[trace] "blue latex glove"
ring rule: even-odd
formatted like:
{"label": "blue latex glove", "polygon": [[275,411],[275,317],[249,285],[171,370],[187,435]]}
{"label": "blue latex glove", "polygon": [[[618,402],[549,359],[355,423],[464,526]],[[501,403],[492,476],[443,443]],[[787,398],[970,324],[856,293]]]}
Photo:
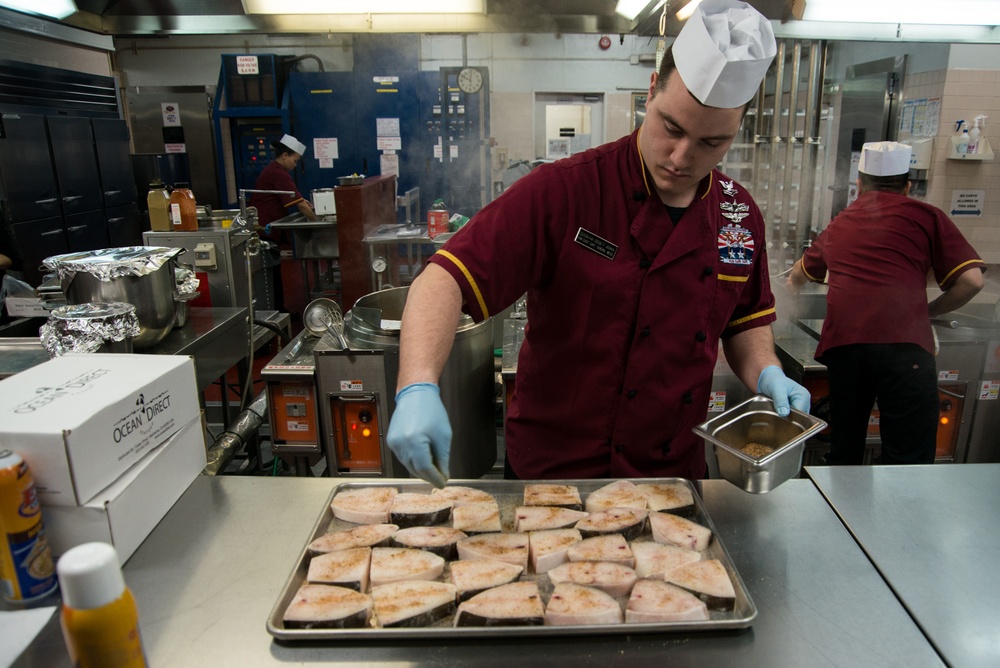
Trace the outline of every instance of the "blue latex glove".
{"label": "blue latex glove", "polygon": [[387,445],[409,471],[439,488],[443,488],[449,476],[449,460],[452,431],[446,410],[441,400],[439,387],[432,383],[413,383],[400,390],[396,396],[396,407],[391,419],[387,435]]}
{"label": "blue latex glove", "polygon": [[790,412],[790,407],[804,413],[808,413],[811,405],[811,397],[808,390],[785,376],[782,370],[776,364],[764,368],[758,379],[757,392],[766,395],[772,399],[779,416],[786,417]]}

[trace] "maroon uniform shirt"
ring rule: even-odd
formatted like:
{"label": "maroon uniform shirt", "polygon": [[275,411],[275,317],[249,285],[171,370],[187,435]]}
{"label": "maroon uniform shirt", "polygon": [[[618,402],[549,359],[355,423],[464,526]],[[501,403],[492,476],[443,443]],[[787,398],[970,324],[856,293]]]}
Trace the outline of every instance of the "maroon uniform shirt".
{"label": "maroon uniform shirt", "polygon": [[764,227],[758,209],[744,189],[715,171],[704,179],[693,202],[676,228],[658,197],[651,191],[637,145],[638,133],[535,170],[481,211],[429,260],[451,273],[463,291],[466,312],[478,322],[506,307],[527,291],[528,321],[518,363],[517,381],[506,425],[506,451],[513,470],[520,478],[703,477],[706,467],[703,444],[690,430],[705,418],[720,337],[770,323],[775,319],[764,248]]}
{"label": "maroon uniform shirt", "polygon": [[293,191],[295,195],[285,195],[253,193],[250,200],[249,204],[257,208],[259,216],[259,224],[262,226],[284,217],[289,213],[288,208],[296,204],[304,199],[297,189],[296,185],[289,172],[277,162],[272,160],[262,171],[255,184],[253,189]]}
{"label": "maroon uniform shirt", "polygon": [[940,287],[945,290],[966,270],[977,267],[985,269],[985,264],[944,212],[928,204],[897,193],[872,191],[864,194],[835,217],[802,257],[802,267],[808,278],[821,282],[828,275],[827,313],[816,354],[817,360],[830,348],[852,344],[915,343],[933,354],[934,346],[928,310],[927,275],[931,268]]}

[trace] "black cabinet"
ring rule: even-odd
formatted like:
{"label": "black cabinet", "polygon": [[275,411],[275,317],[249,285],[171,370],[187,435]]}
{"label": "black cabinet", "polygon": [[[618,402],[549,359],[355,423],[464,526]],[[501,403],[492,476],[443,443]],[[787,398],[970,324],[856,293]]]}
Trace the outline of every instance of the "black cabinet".
{"label": "black cabinet", "polygon": [[92,126],[103,196],[103,202],[106,209],[136,202],[136,185],[133,177],[127,124],[123,121],[116,119],[92,119]]}
{"label": "black cabinet", "polygon": [[82,117],[48,116],[47,121],[50,148],[64,213],[66,215],[103,208],[104,204],[91,123],[91,119]]}
{"label": "black cabinet", "polygon": [[64,216],[64,223],[70,252],[93,250],[108,247],[108,233],[105,213],[103,209],[90,210]]}
{"label": "black cabinet", "polygon": [[109,241],[109,247],[137,246],[142,245],[142,234],[139,210],[135,203],[105,209]]}
{"label": "black cabinet", "polygon": [[48,257],[69,252],[69,247],[61,216],[42,219],[13,224],[13,230],[24,258],[24,272],[26,280],[32,285],[39,285],[44,272],[40,269],[42,261]]}
{"label": "black cabinet", "polygon": [[2,118],[5,134],[0,140],[0,192],[4,205],[4,214],[10,223],[60,216],[62,212],[54,169],[49,152],[44,116],[23,114],[4,114]]}

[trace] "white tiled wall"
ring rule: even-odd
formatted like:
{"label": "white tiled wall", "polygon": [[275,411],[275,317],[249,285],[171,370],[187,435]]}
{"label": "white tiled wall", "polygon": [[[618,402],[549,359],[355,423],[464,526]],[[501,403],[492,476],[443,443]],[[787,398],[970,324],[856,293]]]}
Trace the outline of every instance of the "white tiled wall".
{"label": "white tiled wall", "polygon": [[922,199],[948,212],[950,208],[955,190],[981,190],[985,192],[983,212],[982,216],[953,216],[954,221],[988,264],[1000,264],[1000,170],[995,159],[991,161],[948,160],[950,138],[955,135],[955,120],[964,119],[971,124],[974,117],[981,114],[989,116],[982,137],[987,139],[996,152],[1000,145],[1000,69],[949,69],[914,74],[906,80],[906,94],[909,99],[940,97],[942,101],[938,134],[935,140],[926,196]]}

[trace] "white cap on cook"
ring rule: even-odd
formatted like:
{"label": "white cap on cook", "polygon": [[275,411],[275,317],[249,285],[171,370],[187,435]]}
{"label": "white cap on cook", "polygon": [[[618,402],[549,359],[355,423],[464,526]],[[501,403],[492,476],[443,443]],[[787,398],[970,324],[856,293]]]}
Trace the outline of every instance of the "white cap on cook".
{"label": "white cap on cook", "polygon": [[909,173],[912,146],[903,143],[887,141],[880,142],[870,142],[863,145],[858,168],[859,172],[872,176],[894,176]]}
{"label": "white cap on cook", "polygon": [[708,106],[722,108],[740,107],[752,100],[777,51],[773,30],[769,21],[748,3],[734,0],[703,0],[682,29],[671,47],[677,70],[686,87],[699,101]]}
{"label": "white cap on cook", "polygon": [[307,149],[306,145],[302,143],[292,136],[285,133],[279,141],[282,144],[300,155],[304,155]]}

